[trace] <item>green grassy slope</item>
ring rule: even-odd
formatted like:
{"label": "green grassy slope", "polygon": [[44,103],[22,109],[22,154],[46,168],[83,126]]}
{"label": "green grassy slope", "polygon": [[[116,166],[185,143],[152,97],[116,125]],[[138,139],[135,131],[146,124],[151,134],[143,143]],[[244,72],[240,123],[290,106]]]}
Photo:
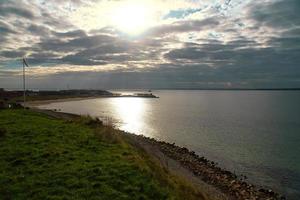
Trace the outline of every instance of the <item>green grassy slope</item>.
{"label": "green grassy slope", "polygon": [[115,129],[104,127],[93,128],[82,122],[68,122],[63,120],[53,119],[41,114],[29,111],[17,110],[1,110],[0,115],[0,199],[106,199],[110,200],[125,199],[202,199],[201,195],[188,185],[179,179],[171,175],[152,161],[147,155],[126,143],[121,138],[110,135]]}

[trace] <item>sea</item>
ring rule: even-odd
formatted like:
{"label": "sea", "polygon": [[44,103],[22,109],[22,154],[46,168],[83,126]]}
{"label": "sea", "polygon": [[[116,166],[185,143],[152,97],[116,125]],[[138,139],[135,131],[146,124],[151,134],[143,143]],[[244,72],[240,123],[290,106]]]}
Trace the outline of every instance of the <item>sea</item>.
{"label": "sea", "polygon": [[[190,149],[198,154],[218,163],[219,166],[236,173],[246,175],[250,183],[272,189],[285,195],[287,199],[300,200],[300,91],[236,90],[232,91],[224,90],[156,90],[151,92],[160,98],[138,98],[134,97],[120,98],[99,98],[65,102],[58,102],[39,106],[44,109],[55,109],[65,112],[98,117],[108,123],[112,124],[117,128],[131,133],[138,134],[168,142]],[[136,91],[117,91],[128,95]]]}

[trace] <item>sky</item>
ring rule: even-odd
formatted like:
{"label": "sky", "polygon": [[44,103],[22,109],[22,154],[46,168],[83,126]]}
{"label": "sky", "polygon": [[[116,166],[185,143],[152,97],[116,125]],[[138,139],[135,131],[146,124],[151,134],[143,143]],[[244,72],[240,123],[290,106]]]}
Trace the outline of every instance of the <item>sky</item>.
{"label": "sky", "polygon": [[27,88],[32,89],[118,89],[140,88],[144,89],[177,88],[281,88],[300,87],[300,0],[133,0],[0,0],[0,88],[15,89],[22,89],[22,57],[26,57],[29,66],[26,70],[27,78]]}

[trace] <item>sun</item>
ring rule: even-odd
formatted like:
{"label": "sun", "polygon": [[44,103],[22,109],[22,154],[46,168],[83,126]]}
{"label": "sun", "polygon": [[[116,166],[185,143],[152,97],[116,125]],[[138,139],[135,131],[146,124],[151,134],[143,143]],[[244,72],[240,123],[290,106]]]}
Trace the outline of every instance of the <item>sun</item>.
{"label": "sun", "polygon": [[146,30],[146,29],[150,27],[154,19],[154,16],[151,7],[146,3],[142,1],[125,1],[116,6],[112,13],[112,22],[113,26],[120,30],[129,34],[139,34]]}

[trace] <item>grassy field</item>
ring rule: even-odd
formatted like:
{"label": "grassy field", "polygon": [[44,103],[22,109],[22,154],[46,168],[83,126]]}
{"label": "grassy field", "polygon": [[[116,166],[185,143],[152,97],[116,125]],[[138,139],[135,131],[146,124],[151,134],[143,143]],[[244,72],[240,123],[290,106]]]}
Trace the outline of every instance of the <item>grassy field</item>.
{"label": "grassy field", "polygon": [[167,171],[151,160],[149,156],[142,151],[133,147],[124,141],[121,136],[113,133],[117,130],[92,123],[91,119],[85,118],[75,121],[67,121],[51,118],[45,115],[30,111],[16,110],[1,110],[0,115],[0,199],[106,199],[110,200],[127,199],[149,199],[153,200],[164,199],[203,199],[202,195],[180,178],[170,175]]}

